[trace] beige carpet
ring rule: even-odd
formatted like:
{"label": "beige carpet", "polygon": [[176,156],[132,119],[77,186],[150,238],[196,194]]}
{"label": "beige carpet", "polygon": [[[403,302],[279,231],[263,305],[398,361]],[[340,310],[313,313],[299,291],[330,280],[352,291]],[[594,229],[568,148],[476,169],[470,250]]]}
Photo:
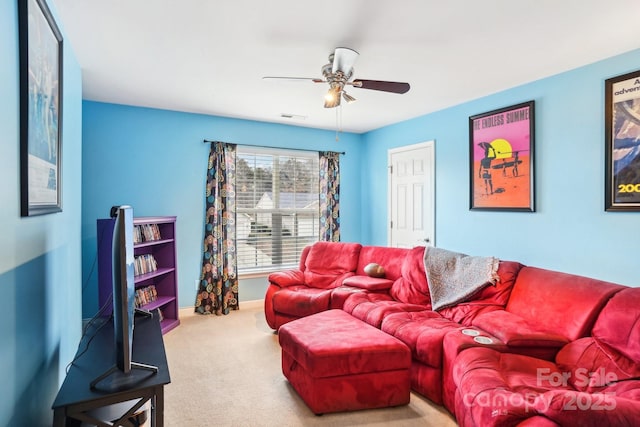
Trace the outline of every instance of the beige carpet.
{"label": "beige carpet", "polygon": [[456,426],[455,421],[445,409],[430,402],[419,395],[412,393],[410,405],[400,407],[328,414],[317,416],[312,413],[283,376],[280,364],[280,349],[276,335],[267,325],[264,319],[262,301],[241,303],[241,309],[226,316],[206,316],[192,314],[190,310],[181,310],[181,325],[164,336],[172,383],[165,387],[165,423],[166,427],[231,426],[390,426]]}

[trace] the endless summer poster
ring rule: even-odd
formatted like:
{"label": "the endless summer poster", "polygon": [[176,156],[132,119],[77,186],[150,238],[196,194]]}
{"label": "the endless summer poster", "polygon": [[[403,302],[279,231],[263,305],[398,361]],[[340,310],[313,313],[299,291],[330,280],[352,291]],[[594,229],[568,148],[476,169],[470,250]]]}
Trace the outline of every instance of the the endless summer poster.
{"label": "the endless summer poster", "polygon": [[533,103],[528,104],[519,108],[506,110],[472,120],[472,150],[473,155],[472,182],[472,208],[532,209],[531,184],[532,175],[530,171],[531,165],[532,139],[530,134]]}

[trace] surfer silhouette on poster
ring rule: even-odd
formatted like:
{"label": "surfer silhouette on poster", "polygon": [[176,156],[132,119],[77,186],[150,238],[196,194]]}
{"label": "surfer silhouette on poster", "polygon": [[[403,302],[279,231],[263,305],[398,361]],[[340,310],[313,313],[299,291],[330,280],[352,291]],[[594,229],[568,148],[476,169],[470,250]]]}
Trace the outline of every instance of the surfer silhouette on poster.
{"label": "surfer silhouette on poster", "polygon": [[493,185],[491,171],[491,165],[492,161],[496,158],[496,154],[495,150],[490,143],[486,142],[481,142],[477,144],[484,150],[484,156],[480,162],[479,174],[478,176],[484,180],[486,194],[493,194]]}

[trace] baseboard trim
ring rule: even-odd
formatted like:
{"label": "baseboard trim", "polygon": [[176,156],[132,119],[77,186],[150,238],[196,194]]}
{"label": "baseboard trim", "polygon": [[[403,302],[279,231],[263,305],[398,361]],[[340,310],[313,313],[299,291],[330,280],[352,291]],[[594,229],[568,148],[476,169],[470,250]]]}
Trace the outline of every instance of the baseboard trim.
{"label": "baseboard trim", "polygon": [[[251,309],[262,308],[264,305],[264,299],[259,299],[261,300],[240,301],[240,309]],[[180,318],[192,316],[196,314],[194,307],[183,307],[179,309],[179,314]]]}
{"label": "baseboard trim", "polygon": [[240,304],[240,309],[245,308],[252,308],[250,309],[256,308],[260,308],[264,307],[264,301],[265,300],[261,299],[259,300],[245,301],[241,301]]}

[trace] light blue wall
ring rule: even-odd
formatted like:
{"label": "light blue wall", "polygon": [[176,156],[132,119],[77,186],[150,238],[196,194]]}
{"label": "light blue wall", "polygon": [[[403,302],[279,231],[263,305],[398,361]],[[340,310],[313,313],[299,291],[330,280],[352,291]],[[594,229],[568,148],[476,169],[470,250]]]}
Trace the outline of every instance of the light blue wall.
{"label": "light blue wall", "polygon": [[[209,144],[204,144],[203,139],[245,144],[316,150],[346,151],[346,155],[341,157],[342,178],[341,195],[341,228],[344,241],[358,241],[362,239],[360,227],[360,179],[362,143],[360,135],[342,133],[338,143],[335,139],[335,132],[275,124],[153,109],[85,101],[83,105],[83,212],[82,223],[83,245],[83,274],[89,280],[83,295],[83,315],[90,318],[97,310],[97,269],[92,270],[96,255],[96,219],[108,217],[111,205],[126,204],[133,206],[135,216],[177,215],[177,236],[179,304],[183,308],[193,306],[196,292],[195,281],[200,275],[204,212],[204,193]],[[241,300],[255,300],[257,295],[264,295],[266,280],[240,283]],[[254,284],[261,287],[256,293],[251,290]]]}
{"label": "light blue wall", "polygon": [[[476,255],[490,255],[531,265],[583,275],[640,287],[637,261],[640,250],[640,213],[604,212],[604,79],[640,69],[640,49],[619,56],[421,117],[373,131],[362,136],[366,145],[363,182],[363,235],[370,244],[386,244],[387,208],[387,179],[386,174],[387,149],[435,139],[436,167],[436,246]],[[535,99],[535,157],[537,213],[517,213],[469,211],[468,134],[468,117],[477,114]]]}
{"label": "light blue wall", "polygon": [[[203,190],[208,146],[200,141],[205,138],[247,144],[348,152],[342,159],[342,192],[341,205],[343,240],[380,245],[386,245],[387,203],[387,150],[432,139],[436,141],[436,241],[438,246],[479,255],[492,255],[536,266],[595,277],[634,286],[640,286],[634,267],[633,254],[639,251],[639,244],[628,236],[638,224],[638,213],[604,213],[603,189],[604,173],[603,83],[606,78],[640,68],[640,50],[629,53],[362,135],[344,134],[336,144],[333,132],[291,126],[85,101],[83,105],[83,275],[87,284],[83,295],[83,313],[87,318],[97,311],[97,281],[94,266],[96,241],[95,220],[106,216],[112,204],[133,204],[136,215],[178,215],[178,233],[179,303],[181,307],[191,307],[195,294],[195,280],[199,273],[203,210]],[[536,178],[537,213],[480,212],[468,210],[468,116],[533,99],[536,101]],[[265,278],[243,280],[245,300],[258,299],[266,286]]]}
{"label": "light blue wall", "polygon": [[[50,426],[52,421],[51,405],[64,378],[66,366],[75,354],[81,333],[81,194],[81,96],[81,78],[80,69],[69,45],[65,43],[64,54],[62,169],[62,213],[26,218],[20,218],[19,144],[19,74],[17,1],[2,1],[0,5],[0,142],[0,221],[2,228],[0,235],[0,393],[0,426]],[[57,16],[54,6],[49,2],[52,12]],[[64,35],[64,26],[58,21]]]}

